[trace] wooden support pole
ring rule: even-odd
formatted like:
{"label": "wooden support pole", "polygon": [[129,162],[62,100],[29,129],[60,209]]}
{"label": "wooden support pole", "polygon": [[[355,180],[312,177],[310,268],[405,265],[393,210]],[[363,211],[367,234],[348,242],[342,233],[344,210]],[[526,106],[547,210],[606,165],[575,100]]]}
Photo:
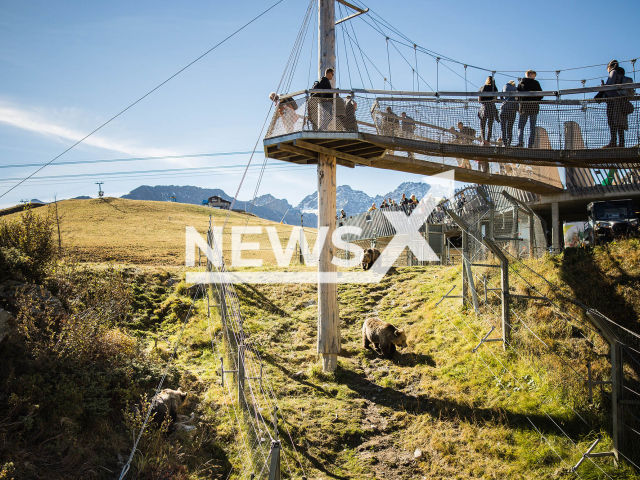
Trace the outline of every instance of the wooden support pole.
{"label": "wooden support pole", "polygon": [[[327,68],[335,68],[336,63],[335,52],[335,0],[319,0],[318,3],[319,12],[318,16],[319,22],[319,39],[318,43],[319,49],[319,65],[318,78],[323,77]],[[334,79],[331,82],[332,87],[335,88],[336,79],[334,75]]]}
{"label": "wooden support pole", "polygon": [[334,372],[337,366],[337,356],[340,352],[340,331],[337,290],[337,282],[327,282],[331,276],[337,276],[337,266],[332,263],[334,251],[331,239],[336,227],[336,158],[319,153],[318,174],[318,228],[328,227],[325,243],[320,251],[318,265],[318,329],[317,352],[322,355],[324,372]]}
{"label": "wooden support pole", "polygon": [[[323,281],[323,276],[337,275],[337,267],[332,263],[333,255],[332,235],[336,228],[336,157],[318,152],[318,228],[328,227],[326,240],[320,251],[318,265],[319,278],[318,289],[318,328],[317,351],[322,356],[323,372],[334,372],[337,367],[337,356],[340,352],[340,332],[337,290],[337,283]],[[324,76],[326,68],[336,68],[335,35],[335,0],[318,0],[319,47],[318,62],[318,78]],[[336,76],[331,81],[331,85],[335,88]]]}

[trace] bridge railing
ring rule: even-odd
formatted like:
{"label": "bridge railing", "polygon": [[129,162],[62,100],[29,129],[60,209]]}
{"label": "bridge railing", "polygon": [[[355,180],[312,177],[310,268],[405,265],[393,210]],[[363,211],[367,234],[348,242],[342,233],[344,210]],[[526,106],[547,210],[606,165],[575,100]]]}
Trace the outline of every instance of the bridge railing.
{"label": "bridge railing", "polygon": [[[523,149],[535,149],[535,158],[557,159],[557,151],[583,151],[594,150],[611,145],[614,133],[616,149],[611,149],[612,156],[622,147],[640,150],[640,97],[636,95],[603,99],[593,97],[621,90],[619,85],[568,90],[536,92],[503,92],[481,93],[483,101],[479,101],[478,92],[406,92],[357,89],[351,90],[306,90],[282,96],[265,137],[270,138],[304,131],[315,132],[366,133],[387,139],[389,143],[398,142],[398,149],[418,154],[429,144],[428,155],[455,156],[450,150],[460,152],[460,157],[453,165],[494,173],[559,181],[543,172],[519,171],[512,163],[492,164],[481,161],[474,166],[463,160],[496,152],[512,151],[514,155],[527,157]],[[624,84],[627,93],[640,87],[640,83]],[[456,148],[442,148],[440,154],[438,145],[446,145]],[[523,133],[518,136],[520,125]]]}

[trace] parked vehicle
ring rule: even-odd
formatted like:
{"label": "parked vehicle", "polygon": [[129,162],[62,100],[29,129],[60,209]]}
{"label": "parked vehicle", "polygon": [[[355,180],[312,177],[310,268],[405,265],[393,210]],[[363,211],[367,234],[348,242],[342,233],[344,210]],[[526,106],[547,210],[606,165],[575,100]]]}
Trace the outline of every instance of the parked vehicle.
{"label": "parked vehicle", "polygon": [[626,199],[624,200],[615,200],[591,202],[587,207],[588,211],[588,222],[586,226],[584,235],[585,243],[592,245],[596,245],[609,242],[618,238],[630,236],[638,233],[638,221],[632,200]]}

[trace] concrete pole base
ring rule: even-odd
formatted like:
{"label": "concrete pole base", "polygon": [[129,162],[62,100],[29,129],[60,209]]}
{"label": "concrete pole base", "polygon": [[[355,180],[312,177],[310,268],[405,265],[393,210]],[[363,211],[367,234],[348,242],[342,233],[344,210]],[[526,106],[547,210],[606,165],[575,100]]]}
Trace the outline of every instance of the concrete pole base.
{"label": "concrete pole base", "polygon": [[337,354],[321,354],[323,367],[323,373],[332,373],[336,371],[337,367]]}

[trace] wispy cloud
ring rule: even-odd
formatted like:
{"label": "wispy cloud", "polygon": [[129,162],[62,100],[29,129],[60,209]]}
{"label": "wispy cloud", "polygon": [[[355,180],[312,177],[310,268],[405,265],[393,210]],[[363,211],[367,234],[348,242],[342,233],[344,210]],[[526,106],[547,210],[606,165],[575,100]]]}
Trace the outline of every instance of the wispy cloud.
{"label": "wispy cloud", "polygon": [[[81,132],[65,125],[59,120],[52,118],[57,115],[48,115],[36,110],[13,105],[0,101],[0,122],[12,127],[42,135],[75,142],[81,139],[89,132],[92,127],[88,128],[86,132]],[[154,156],[177,155],[177,152],[165,149],[138,146],[128,142],[103,136],[99,134],[95,134],[83,141],[83,144],[132,156]]]}

